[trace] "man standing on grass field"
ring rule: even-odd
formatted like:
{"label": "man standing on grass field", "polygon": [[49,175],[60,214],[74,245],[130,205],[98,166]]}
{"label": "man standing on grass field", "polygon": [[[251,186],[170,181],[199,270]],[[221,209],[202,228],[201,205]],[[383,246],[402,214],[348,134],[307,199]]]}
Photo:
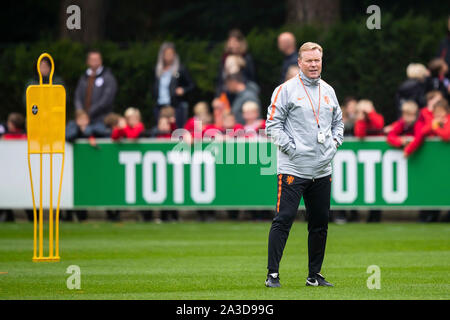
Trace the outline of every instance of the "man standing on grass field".
{"label": "man standing on grass field", "polygon": [[265,283],[266,287],[280,287],[279,274],[279,265],[292,224],[296,216],[301,197],[304,196],[308,226],[308,238],[309,274],[306,281],[306,286],[332,286],[320,273],[325,251],[329,214],[331,186],[331,162],[338,148],[343,143],[343,128],[342,115],[338,101],[333,88],[321,79],[323,49],[320,45],[307,41],[299,49],[298,63],[300,70],[299,74],[276,88],[273,94],[267,115],[266,132],[278,148],[278,193],[275,217],[270,228],[268,247],[268,274]]}

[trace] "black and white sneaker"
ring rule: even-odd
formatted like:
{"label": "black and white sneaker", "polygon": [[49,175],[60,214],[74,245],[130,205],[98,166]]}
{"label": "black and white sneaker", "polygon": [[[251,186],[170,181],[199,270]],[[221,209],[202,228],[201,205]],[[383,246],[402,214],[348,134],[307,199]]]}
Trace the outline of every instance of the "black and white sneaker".
{"label": "black and white sneaker", "polygon": [[325,280],[325,278],[319,273],[317,273],[316,276],[312,277],[308,277],[306,281],[306,286],[325,286],[334,287],[334,285]]}
{"label": "black and white sneaker", "polygon": [[265,286],[268,287],[281,287],[280,279],[278,275],[275,277],[269,274],[265,282]]}

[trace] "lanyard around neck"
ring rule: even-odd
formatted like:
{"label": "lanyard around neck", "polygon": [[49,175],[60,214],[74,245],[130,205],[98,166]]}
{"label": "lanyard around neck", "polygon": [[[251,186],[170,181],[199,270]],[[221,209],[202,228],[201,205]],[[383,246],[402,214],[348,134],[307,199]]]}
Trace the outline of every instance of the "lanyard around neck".
{"label": "lanyard around neck", "polygon": [[299,78],[307,95],[311,105],[313,112],[315,118],[319,129],[320,127],[319,121],[320,105],[320,100],[321,94],[320,83],[318,84],[319,88],[319,98],[317,115],[314,108],[314,106],[306,88],[299,74]]}

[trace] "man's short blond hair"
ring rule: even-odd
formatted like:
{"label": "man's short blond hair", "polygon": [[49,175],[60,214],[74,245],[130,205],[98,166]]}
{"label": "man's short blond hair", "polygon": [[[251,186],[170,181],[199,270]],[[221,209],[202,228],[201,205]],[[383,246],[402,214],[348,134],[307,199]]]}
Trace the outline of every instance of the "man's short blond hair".
{"label": "man's short blond hair", "polygon": [[410,100],[403,102],[403,103],[401,107],[402,112],[407,113],[416,114],[418,110],[418,106],[416,102],[411,100]]}
{"label": "man's short blond hair", "polygon": [[299,49],[298,53],[300,60],[302,56],[302,52],[307,51],[315,50],[319,50],[323,56],[323,51],[322,47],[318,44],[313,42],[305,42]]}

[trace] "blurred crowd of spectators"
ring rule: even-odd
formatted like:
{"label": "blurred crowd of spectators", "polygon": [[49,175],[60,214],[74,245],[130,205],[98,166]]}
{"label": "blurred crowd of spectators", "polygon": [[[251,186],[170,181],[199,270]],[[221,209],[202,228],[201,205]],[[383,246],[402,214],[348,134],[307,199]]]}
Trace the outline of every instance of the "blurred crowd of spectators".
{"label": "blurred crowd of spectators", "polygon": [[[161,45],[155,65],[155,74],[151,90],[154,101],[153,123],[142,118],[138,107],[128,107],[123,115],[112,112],[118,85],[111,69],[103,65],[101,52],[92,49],[87,55],[87,69],[80,77],[74,95],[74,108],[75,118],[66,125],[66,139],[71,142],[80,138],[88,138],[92,146],[96,145],[95,138],[109,137],[113,140],[145,138],[170,139],[173,131],[182,127],[189,133],[183,137],[188,140],[207,136],[222,139],[233,138],[237,136],[251,138],[264,135],[265,124],[263,107],[259,99],[259,89],[254,62],[243,33],[236,29],[229,32],[217,72],[215,97],[211,102],[201,101],[190,107],[186,96],[195,89],[196,85],[188,70],[182,63],[174,44],[168,41]],[[393,104],[399,119],[386,126],[383,115],[378,112],[373,102],[365,98],[347,97],[342,100],[342,110],[346,136],[354,136],[362,139],[368,136],[387,136],[387,143],[396,148],[402,148],[405,157],[411,156],[423,143],[426,136],[436,136],[446,141],[450,140],[450,112],[449,108],[450,86],[448,67],[450,60],[450,18],[448,36],[443,40],[438,53],[427,65],[412,63],[406,68],[406,79],[398,88]],[[278,48],[285,58],[279,70],[281,83],[297,75],[299,71],[297,63],[297,44],[294,34],[285,31],[278,36]],[[2,139],[26,139],[25,117],[19,112],[9,114],[6,124],[0,124],[0,135]],[[44,83],[48,83],[51,66],[49,59],[43,58],[39,66]],[[380,221],[381,211],[370,211],[368,221]],[[163,219],[179,219],[175,211],[163,213]],[[345,221],[347,214],[343,210],[335,213],[336,220]],[[118,212],[110,212],[107,216],[113,220],[120,219]],[[257,218],[269,217],[271,213],[266,212],[253,215]],[[213,212],[203,212],[202,217],[207,220],[213,216]],[[62,79],[55,75],[52,83],[64,84]],[[358,213],[354,211],[350,213],[350,220],[357,220]],[[26,86],[39,83],[36,77],[27,82]],[[237,218],[237,211],[229,212],[231,218]],[[80,220],[87,215],[83,212],[77,212]],[[151,212],[145,212],[146,220],[151,219]],[[68,215],[67,220],[73,219]]]}
{"label": "blurred crowd of spectators", "polygon": [[[346,97],[343,101],[342,107],[344,126],[344,135],[357,137],[362,139],[368,136],[386,136],[386,142],[393,147],[401,149],[405,157],[409,157],[421,147],[426,137],[437,137],[445,141],[450,141],[450,110],[449,106],[450,90],[449,70],[448,66],[450,62],[450,17],[448,23],[448,34],[441,44],[437,56],[430,61],[427,66],[419,63],[410,63],[406,69],[406,80],[400,84],[395,96],[395,104],[397,120],[390,124],[386,125],[382,114],[378,113],[372,101],[365,99],[358,99],[354,97]],[[335,211],[335,217],[337,221],[358,220],[358,212],[353,210],[348,213],[344,211]],[[424,222],[437,221],[439,216],[439,211],[434,210],[420,211],[419,220]],[[381,210],[370,210],[368,217],[368,222],[377,222],[381,220]],[[447,213],[445,220],[449,220],[449,213]]]}

